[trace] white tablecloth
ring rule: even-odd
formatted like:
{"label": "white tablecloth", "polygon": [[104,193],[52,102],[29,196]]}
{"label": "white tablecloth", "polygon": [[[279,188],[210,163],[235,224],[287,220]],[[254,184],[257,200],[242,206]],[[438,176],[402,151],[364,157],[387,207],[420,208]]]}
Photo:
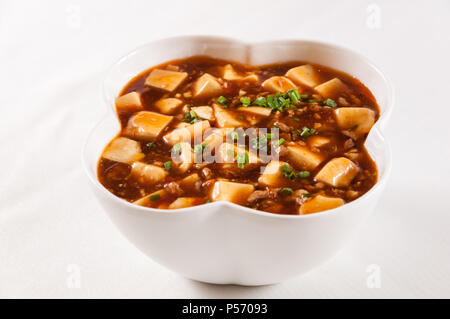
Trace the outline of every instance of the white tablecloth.
{"label": "white tablecloth", "polygon": [[[220,1],[94,1],[5,1],[0,2],[0,269],[0,297],[120,297],[201,298],[205,297],[292,298],[317,297],[450,297],[450,211],[449,198],[450,80],[449,1]],[[139,45],[154,39],[183,34],[211,34],[235,37],[250,41],[267,39],[312,38],[346,45],[363,53],[376,62],[392,79],[396,87],[397,103],[386,133],[393,147],[393,171],[385,193],[377,209],[354,241],[329,262],[305,275],[277,285],[256,288],[208,285],[184,279],[158,265],[138,251],[119,234],[90,193],[80,160],[81,148],[89,131],[107,110],[99,95],[100,82],[105,71],[117,58]],[[373,275],[379,276],[374,285]]]}

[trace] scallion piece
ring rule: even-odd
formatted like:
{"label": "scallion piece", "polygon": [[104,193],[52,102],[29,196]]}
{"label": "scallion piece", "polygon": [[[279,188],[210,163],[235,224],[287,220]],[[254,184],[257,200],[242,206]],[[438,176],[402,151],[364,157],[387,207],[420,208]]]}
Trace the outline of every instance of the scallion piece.
{"label": "scallion piece", "polygon": [[242,97],[241,96],[240,101],[242,104],[242,105],[247,107],[248,106],[251,104],[251,99],[248,97]]}

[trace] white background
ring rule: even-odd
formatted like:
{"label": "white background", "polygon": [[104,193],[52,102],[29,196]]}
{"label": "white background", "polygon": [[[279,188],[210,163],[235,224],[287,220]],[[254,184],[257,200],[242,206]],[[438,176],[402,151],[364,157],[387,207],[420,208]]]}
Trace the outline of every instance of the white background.
{"label": "white background", "polygon": [[[252,298],[435,297],[450,297],[450,172],[449,168],[450,110],[450,1],[185,1],[74,1],[0,1],[0,297],[146,297],[167,298],[240,297]],[[385,192],[377,209],[354,241],[329,262],[305,275],[277,285],[253,288],[209,285],[187,280],[161,267],[142,254],[124,239],[114,227],[91,194],[81,164],[81,149],[88,132],[107,110],[99,95],[99,86],[106,69],[118,58],[140,44],[164,37],[185,34],[210,34],[234,37],[249,41],[290,38],[313,38],[348,46],[368,56],[390,76],[396,89],[396,105],[386,132],[393,149],[393,171]],[[379,288],[368,288],[368,267],[373,264],[379,267],[382,282]],[[70,288],[67,283],[74,269],[80,270],[80,288]]]}

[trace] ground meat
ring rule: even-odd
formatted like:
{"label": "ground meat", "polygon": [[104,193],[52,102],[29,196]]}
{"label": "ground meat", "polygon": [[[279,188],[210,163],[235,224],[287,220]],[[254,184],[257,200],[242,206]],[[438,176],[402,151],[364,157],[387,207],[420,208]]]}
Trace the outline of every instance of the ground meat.
{"label": "ground meat", "polygon": [[249,196],[247,200],[249,204],[253,204],[257,201],[261,199],[265,199],[270,197],[269,191],[267,190],[256,190]]}
{"label": "ground meat", "polygon": [[346,107],[350,106],[350,104],[345,98],[341,97],[339,97],[338,100],[339,105]]}
{"label": "ground meat", "polygon": [[202,169],[201,173],[203,177],[207,180],[211,179],[213,176],[212,170],[207,167],[206,167]]}
{"label": "ground meat", "polygon": [[201,186],[202,189],[207,189],[213,186],[215,182],[215,180],[213,179],[209,179],[211,180],[208,180],[202,183]]}
{"label": "ground meat", "polygon": [[344,146],[343,144],[345,150],[347,150],[355,146],[355,144],[353,140],[352,139],[348,139],[344,142]]}
{"label": "ground meat", "polygon": [[288,201],[295,201],[295,203],[299,206],[303,205],[303,204],[307,198],[303,197],[303,193],[304,194],[310,193],[307,190],[303,189],[299,189],[295,191],[285,199]]}
{"label": "ground meat", "polygon": [[289,132],[294,128],[292,128],[285,124],[279,121],[276,121],[274,124],[274,126],[279,128],[282,132]]}
{"label": "ground meat", "polygon": [[171,183],[167,184],[165,189],[171,194],[178,195],[178,196],[183,194],[184,191],[183,190],[178,183],[174,182],[169,182]]}

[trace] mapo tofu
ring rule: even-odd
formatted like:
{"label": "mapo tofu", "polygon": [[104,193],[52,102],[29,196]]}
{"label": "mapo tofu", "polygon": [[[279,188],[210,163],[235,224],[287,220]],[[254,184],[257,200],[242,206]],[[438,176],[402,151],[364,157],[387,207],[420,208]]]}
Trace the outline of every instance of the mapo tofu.
{"label": "mapo tofu", "polygon": [[338,207],[354,200],[366,193],[377,181],[377,168],[364,146],[365,139],[379,116],[379,109],[373,95],[359,80],[345,73],[320,65],[297,61],[270,65],[253,66],[207,57],[192,57],[171,61],[142,72],[125,85],[116,100],[116,108],[122,130],[106,147],[98,164],[98,180],[113,194],[137,205],[160,209],[176,209],[200,205],[215,201],[227,201],[254,209],[280,214],[311,214]]}

